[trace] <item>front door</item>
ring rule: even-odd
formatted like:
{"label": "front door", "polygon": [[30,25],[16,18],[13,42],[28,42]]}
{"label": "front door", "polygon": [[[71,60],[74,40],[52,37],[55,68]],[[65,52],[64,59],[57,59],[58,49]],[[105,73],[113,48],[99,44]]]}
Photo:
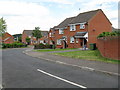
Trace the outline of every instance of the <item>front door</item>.
{"label": "front door", "polygon": [[63,40],[63,49],[67,48],[67,44],[66,41]]}

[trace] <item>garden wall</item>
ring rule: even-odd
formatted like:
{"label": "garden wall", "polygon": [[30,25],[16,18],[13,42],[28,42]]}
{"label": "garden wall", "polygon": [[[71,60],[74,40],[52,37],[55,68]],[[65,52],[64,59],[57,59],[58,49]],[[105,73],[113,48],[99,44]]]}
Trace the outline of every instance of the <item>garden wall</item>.
{"label": "garden wall", "polygon": [[103,37],[98,39],[97,42],[97,46],[102,55],[102,56],[113,59],[120,60],[120,47],[119,49],[120,43],[120,35],[119,37],[115,36],[113,37]]}

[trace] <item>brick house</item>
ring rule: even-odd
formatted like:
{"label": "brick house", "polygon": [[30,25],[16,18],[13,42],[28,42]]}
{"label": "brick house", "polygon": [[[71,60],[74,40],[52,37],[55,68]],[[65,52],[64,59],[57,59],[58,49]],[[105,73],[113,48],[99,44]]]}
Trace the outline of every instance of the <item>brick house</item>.
{"label": "brick house", "polygon": [[[24,30],[22,34],[22,42],[27,44],[26,39],[28,37],[29,37],[31,42],[30,41],[30,45],[33,45],[37,43],[37,42],[36,38],[32,36],[32,34],[33,30]],[[41,31],[42,36],[43,37],[39,39],[39,43],[43,43],[44,44],[48,43],[48,31]]]}
{"label": "brick house", "polygon": [[1,38],[0,36],[1,40],[0,38],[0,43],[4,43],[9,44],[14,42],[14,37],[10,34],[8,32],[4,33],[4,34]]}
{"label": "brick house", "polygon": [[49,39],[49,44],[55,44],[57,48],[81,48],[85,45],[87,45],[88,49],[89,48],[89,44],[92,43],[96,43],[97,41],[97,37],[100,33],[105,32],[111,32],[112,30],[112,25],[111,23],[104,13],[101,9],[97,9],[99,10],[88,11],[88,12],[81,13],[78,15],[74,17],[67,18],[57,26],[54,27],[50,29],[48,37]]}

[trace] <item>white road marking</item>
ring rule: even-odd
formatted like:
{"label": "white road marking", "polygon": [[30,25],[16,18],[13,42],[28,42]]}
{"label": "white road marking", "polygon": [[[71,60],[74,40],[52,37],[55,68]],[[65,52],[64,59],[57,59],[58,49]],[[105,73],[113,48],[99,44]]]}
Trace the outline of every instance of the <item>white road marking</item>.
{"label": "white road marking", "polygon": [[53,77],[62,81],[66,82],[75,86],[77,86],[81,88],[88,88],[84,86],[73,82],[62,78],[51,74],[39,69],[36,70],[47,75]]}

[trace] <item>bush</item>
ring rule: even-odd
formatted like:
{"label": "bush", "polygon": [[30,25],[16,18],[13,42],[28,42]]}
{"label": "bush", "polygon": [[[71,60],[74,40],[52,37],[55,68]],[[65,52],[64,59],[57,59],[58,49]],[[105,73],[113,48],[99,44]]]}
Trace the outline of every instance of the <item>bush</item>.
{"label": "bush", "polygon": [[34,45],[34,49],[45,49],[48,48],[46,49],[51,48],[52,49],[51,45],[47,44],[45,45],[41,43],[38,45],[39,44]]}
{"label": "bush", "polygon": [[15,43],[9,44],[2,43],[2,48],[18,48],[23,47],[27,47],[27,45],[22,43],[17,42],[13,42]]}
{"label": "bush", "polygon": [[50,48],[52,47],[48,44],[46,44],[45,46],[46,48]]}
{"label": "bush", "polygon": [[45,47],[45,45],[41,43],[39,44],[34,45],[34,49],[44,49]]}
{"label": "bush", "polygon": [[97,38],[109,36],[120,36],[120,31],[116,31],[112,32],[104,32],[100,34],[99,34]]}

